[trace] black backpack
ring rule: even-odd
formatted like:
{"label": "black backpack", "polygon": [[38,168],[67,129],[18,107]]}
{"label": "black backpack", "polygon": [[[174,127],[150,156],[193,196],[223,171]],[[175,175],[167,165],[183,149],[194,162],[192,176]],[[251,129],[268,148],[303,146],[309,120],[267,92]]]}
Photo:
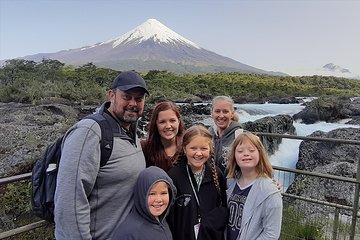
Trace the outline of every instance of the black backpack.
{"label": "black backpack", "polygon": [[[61,146],[64,136],[60,136],[54,143],[50,144],[35,165],[32,170],[31,182],[32,186],[31,199],[33,213],[37,216],[52,223],[54,222],[54,196],[55,192],[58,168],[61,156]],[[110,117],[106,113],[102,114],[97,113],[86,116],[85,118],[95,120],[99,125],[101,129],[101,155],[100,166],[104,166],[110,157],[113,147],[113,132],[111,126],[106,117]]]}

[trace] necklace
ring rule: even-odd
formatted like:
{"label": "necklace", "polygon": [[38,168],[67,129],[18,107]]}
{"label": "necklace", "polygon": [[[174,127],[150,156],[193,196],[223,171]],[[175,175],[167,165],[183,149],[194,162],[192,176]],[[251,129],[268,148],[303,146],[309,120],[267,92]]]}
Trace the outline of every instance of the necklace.
{"label": "necklace", "polygon": [[204,176],[204,172],[205,168],[204,165],[201,171],[202,172],[196,173],[193,172],[194,177],[196,181],[198,187],[198,191],[199,190],[201,182],[202,182]]}

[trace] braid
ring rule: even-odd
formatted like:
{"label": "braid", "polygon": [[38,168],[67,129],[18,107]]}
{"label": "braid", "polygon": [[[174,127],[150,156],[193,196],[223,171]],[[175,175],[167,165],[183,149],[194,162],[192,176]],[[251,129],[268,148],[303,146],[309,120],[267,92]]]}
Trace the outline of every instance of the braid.
{"label": "braid", "polygon": [[214,179],[215,186],[220,196],[221,196],[221,192],[220,187],[218,176],[216,169],[215,160],[214,162],[214,157],[212,156],[210,160],[211,167],[212,171],[213,181]]}

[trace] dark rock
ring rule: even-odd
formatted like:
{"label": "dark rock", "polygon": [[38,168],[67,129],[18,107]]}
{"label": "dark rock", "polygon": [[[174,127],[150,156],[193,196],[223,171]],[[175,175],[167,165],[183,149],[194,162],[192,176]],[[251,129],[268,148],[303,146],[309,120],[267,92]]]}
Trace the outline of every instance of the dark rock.
{"label": "dark rock", "polygon": [[[360,146],[358,145],[342,144],[329,142],[317,141],[302,141],[299,147],[299,158],[297,163],[296,168],[302,170],[311,171],[316,168],[335,162],[345,162],[353,164],[357,162],[356,156],[360,156]],[[310,135],[310,137],[329,138],[339,139],[360,140],[360,128],[340,128],[326,133],[319,131],[317,131]]]}
{"label": "dark rock", "polygon": [[[296,165],[297,169],[313,172],[351,178],[356,179],[357,166],[360,154],[360,145],[348,144],[343,144],[331,142],[314,141],[305,140],[301,142],[299,149],[299,159]],[[304,175],[297,175],[294,180],[287,190],[287,193],[295,194],[300,196],[309,197],[322,201],[327,201],[348,206],[352,205],[354,201],[355,187],[354,183],[346,182],[338,180]],[[344,128],[331,131],[328,133],[317,131],[310,135],[312,137],[355,140],[360,140],[360,129],[356,128]],[[306,212],[304,214],[309,216],[315,213],[309,211],[304,205],[303,201],[296,200],[291,204]],[[327,216],[333,211],[322,205],[317,206],[317,212],[323,214],[323,216]]]}
{"label": "dark rock", "polygon": [[189,114],[205,115],[209,116],[211,113],[211,105],[209,104],[197,104],[199,105],[191,104],[182,104],[180,105],[179,106],[180,111],[182,115],[182,116],[191,115]]}
{"label": "dark rock", "polygon": [[201,103],[204,101],[199,97],[197,96],[193,96],[195,97],[187,98],[185,99],[184,102],[189,103]]}
{"label": "dark rock", "polygon": [[74,123],[78,120],[78,112],[71,106],[59,104],[34,105],[14,103],[0,103],[0,177],[8,176],[30,172],[35,161],[45,149],[45,147],[63,133]]}
{"label": "dark rock", "polygon": [[282,98],[271,98],[267,101],[270,103],[284,104],[288,104],[299,103],[297,99],[294,97],[284,97]]}
{"label": "dark rock", "polygon": [[[275,133],[280,134],[295,134],[295,128],[293,125],[293,120],[291,116],[287,115],[277,115],[272,117],[265,117],[257,120],[253,122],[247,122],[243,124],[243,128],[248,131],[253,132]],[[260,136],[262,141],[269,154],[273,154],[278,149],[279,145],[282,141],[282,138],[271,137],[267,136]]]}
{"label": "dark rock", "polygon": [[351,101],[350,99],[346,98],[320,98],[307,103],[305,108],[301,111],[293,116],[294,120],[301,119],[303,123],[308,124],[312,124],[319,121],[331,122],[335,122],[343,119],[350,118],[354,118],[360,115],[360,100],[355,100]]}
{"label": "dark rock", "polygon": [[355,116],[351,118],[353,119],[349,121],[345,124],[360,125],[360,115],[359,116]]}

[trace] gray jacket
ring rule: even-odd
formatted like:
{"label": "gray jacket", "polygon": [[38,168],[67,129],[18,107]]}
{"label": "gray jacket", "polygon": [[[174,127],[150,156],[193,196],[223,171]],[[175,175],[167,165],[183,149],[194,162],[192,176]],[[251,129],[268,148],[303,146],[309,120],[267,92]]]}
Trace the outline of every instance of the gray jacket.
{"label": "gray jacket", "polygon": [[[280,192],[277,188],[275,183],[268,177],[258,177],[252,186],[244,206],[241,227],[237,240],[275,240],[279,238],[281,229],[282,215],[282,197]],[[228,179],[227,182],[228,187],[227,192],[228,200],[234,189],[236,183],[239,179]]]}
{"label": "gray jacket", "polygon": [[[150,166],[141,172],[134,189],[134,206],[131,212],[117,229],[116,229],[112,238],[114,240],[146,240],[150,239],[163,240],[173,240],[170,229],[165,219],[169,212],[170,208],[174,201],[176,193],[176,189],[170,177],[166,173],[165,171],[158,167]],[[151,214],[148,205],[148,198],[151,187],[160,181],[167,182],[169,193],[169,204],[167,208],[158,220]]]}
{"label": "gray jacket", "polygon": [[[145,160],[141,148],[139,140],[136,136],[136,123],[132,127],[134,139],[132,139],[122,131],[120,125],[112,118],[111,124],[114,134],[114,143],[112,153],[106,165],[100,168],[100,150],[101,130],[99,125],[93,119],[84,119],[80,121],[68,130],[64,141],[55,194],[55,236],[57,240],[66,239],[84,239],[88,240],[93,239],[110,239],[115,228],[123,221],[130,211],[133,205],[132,193],[138,175],[145,167]],[[105,107],[109,107],[109,103],[104,103],[99,112],[106,115]]]}
{"label": "gray jacket", "polygon": [[229,127],[225,129],[221,138],[218,135],[216,126],[209,129],[213,136],[214,145],[214,149],[216,165],[222,170],[224,174],[228,164],[227,156],[230,150],[232,142],[233,142],[235,138],[235,134],[236,130],[241,129],[241,125],[239,122],[233,121],[232,121],[229,126]]}

